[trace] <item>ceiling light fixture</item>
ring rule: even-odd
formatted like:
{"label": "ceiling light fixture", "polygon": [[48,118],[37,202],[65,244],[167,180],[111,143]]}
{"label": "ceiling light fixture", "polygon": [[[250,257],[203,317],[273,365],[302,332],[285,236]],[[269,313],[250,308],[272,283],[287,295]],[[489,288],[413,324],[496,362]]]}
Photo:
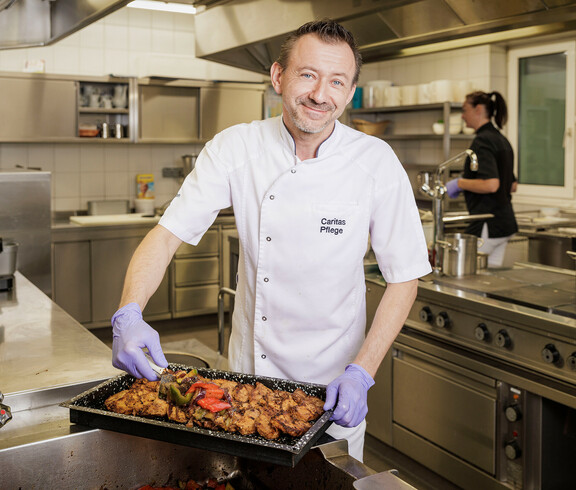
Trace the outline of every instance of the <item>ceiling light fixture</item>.
{"label": "ceiling light fixture", "polygon": [[127,7],[151,10],[170,12],[178,13],[193,14],[197,13],[199,11],[193,5],[167,2],[151,0],[134,0],[127,5]]}

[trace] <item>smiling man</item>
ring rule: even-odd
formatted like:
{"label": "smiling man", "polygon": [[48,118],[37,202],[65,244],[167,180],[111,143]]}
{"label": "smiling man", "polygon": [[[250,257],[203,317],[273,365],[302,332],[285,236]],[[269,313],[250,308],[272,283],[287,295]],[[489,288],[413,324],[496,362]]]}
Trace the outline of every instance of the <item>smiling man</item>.
{"label": "smiling man", "polygon": [[[119,309],[113,317],[113,364],[139,377],[155,378],[141,350],[146,347],[157,364],[167,366],[157,332],[142,320],[142,310],[158,286],[176,249],[183,241],[196,246],[221,209],[233,206],[240,243],[240,259],[229,349],[230,370],[328,385],[325,410],[334,409],[329,434],[349,441],[349,454],[362,461],[368,392],[380,363],[403,325],[417,293],[417,278],[430,272],[425,239],[410,183],[396,155],[384,141],[351,129],[337,121],[354,94],[362,61],[353,37],[346,29],[329,19],[307,23],[286,39],[278,61],[271,67],[271,82],[283,101],[283,113],[280,117],[229,127],[206,145],[186,180],[159,223],[143,240],[129,266]],[[369,237],[387,288],[367,336],[363,261]]]}

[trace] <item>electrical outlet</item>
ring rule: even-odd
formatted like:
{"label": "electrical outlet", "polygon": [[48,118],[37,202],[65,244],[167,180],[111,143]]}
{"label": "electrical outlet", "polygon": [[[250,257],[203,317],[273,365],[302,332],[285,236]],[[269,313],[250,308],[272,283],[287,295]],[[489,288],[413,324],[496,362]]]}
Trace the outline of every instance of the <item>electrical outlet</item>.
{"label": "electrical outlet", "polygon": [[179,167],[166,167],[162,169],[162,176],[166,178],[182,178],[184,177],[184,173],[183,168]]}

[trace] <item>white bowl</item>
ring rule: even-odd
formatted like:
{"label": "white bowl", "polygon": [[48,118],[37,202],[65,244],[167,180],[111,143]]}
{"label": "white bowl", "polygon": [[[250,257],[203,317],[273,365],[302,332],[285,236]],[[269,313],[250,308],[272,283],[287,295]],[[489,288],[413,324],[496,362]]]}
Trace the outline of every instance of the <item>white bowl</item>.
{"label": "white bowl", "polygon": [[450,124],[449,132],[451,135],[455,135],[460,133],[462,130],[462,124],[460,123],[458,124]]}
{"label": "white bowl", "polygon": [[436,122],[435,122],[432,127],[433,132],[437,135],[441,135],[444,134],[444,123]]}
{"label": "white bowl", "polygon": [[540,209],[540,213],[542,216],[549,217],[553,217],[558,215],[560,210],[556,207],[545,207]]}
{"label": "white bowl", "polygon": [[471,135],[475,133],[475,130],[476,129],[464,126],[463,125],[463,130],[462,128],[463,133],[467,135]]}

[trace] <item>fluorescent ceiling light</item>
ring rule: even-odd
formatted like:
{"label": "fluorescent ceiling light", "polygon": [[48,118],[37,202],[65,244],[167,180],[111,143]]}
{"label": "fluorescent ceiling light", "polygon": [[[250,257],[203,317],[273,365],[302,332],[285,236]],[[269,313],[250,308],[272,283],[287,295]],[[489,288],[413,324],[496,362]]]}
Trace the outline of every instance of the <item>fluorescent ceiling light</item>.
{"label": "fluorescent ceiling light", "polygon": [[171,12],[180,13],[190,14],[194,14],[198,11],[194,6],[187,4],[175,3],[151,0],[135,0],[130,3],[126,6],[128,7],[152,10]]}

